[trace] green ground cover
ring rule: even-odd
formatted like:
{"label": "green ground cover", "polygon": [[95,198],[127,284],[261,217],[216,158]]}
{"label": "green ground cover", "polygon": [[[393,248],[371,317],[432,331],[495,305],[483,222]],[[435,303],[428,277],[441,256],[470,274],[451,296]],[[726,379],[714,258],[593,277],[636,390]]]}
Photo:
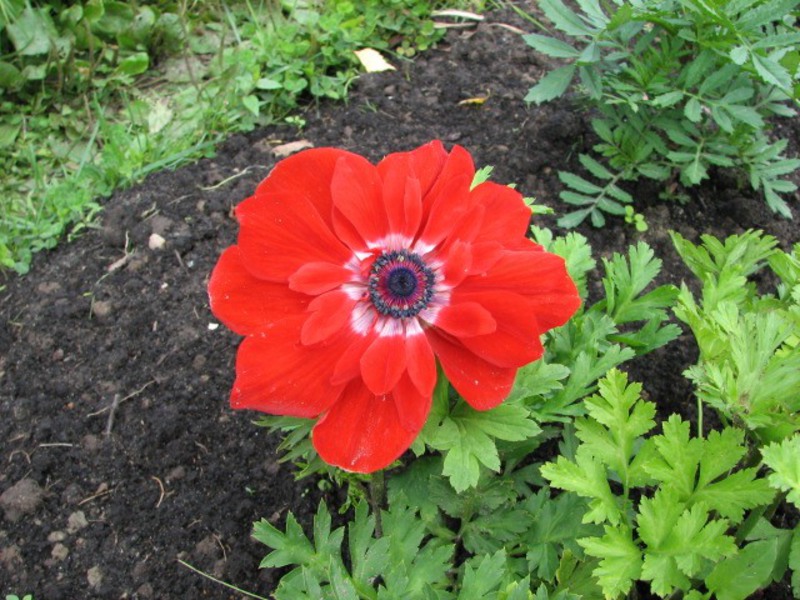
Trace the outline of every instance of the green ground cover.
{"label": "green ground cover", "polygon": [[368,0],[364,2],[308,0],[261,0],[200,2],[159,0],[129,3],[101,0],[79,2],[0,0],[0,171],[0,267],[25,274],[34,252],[54,246],[65,234],[68,238],[91,226],[100,208],[100,199],[152,172],[212,154],[217,143],[231,134],[282,120],[302,127],[302,118],[292,114],[299,102],[322,98],[343,99],[359,68],[353,51],[367,46],[407,56],[431,46],[443,35],[429,17],[440,4],[413,0]]}

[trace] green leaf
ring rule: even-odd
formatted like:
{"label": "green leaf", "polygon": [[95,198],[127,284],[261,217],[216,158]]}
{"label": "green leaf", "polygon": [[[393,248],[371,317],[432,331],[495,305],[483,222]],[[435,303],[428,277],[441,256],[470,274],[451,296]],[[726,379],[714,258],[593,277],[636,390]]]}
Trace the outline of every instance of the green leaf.
{"label": "green leaf", "polygon": [[525,522],[524,538],[528,570],[535,573],[538,578],[551,581],[559,565],[559,556],[566,550],[579,551],[576,541],[583,536],[592,534],[597,530],[595,526],[583,524],[582,520],[587,508],[586,500],[573,493],[563,493],[551,499],[549,489],[541,489],[538,493],[525,500],[524,507],[531,517]]}
{"label": "green leaf", "polygon": [[772,487],[788,493],[787,500],[793,503],[796,507],[800,508],[800,435],[796,435],[790,438],[783,440],[779,443],[773,443],[762,449],[762,458],[764,462],[773,472],[768,478],[769,483]]}
{"label": "green leaf", "polygon": [[621,517],[620,509],[616,498],[609,487],[605,468],[600,460],[594,457],[586,446],[580,445],[576,454],[575,463],[560,455],[556,461],[544,464],[540,469],[541,475],[550,482],[552,486],[573,492],[583,497],[590,498],[589,511],[584,515],[582,522],[600,524],[607,521],[614,525],[619,524]]}
{"label": "green leaf", "polygon": [[451,485],[460,492],[477,485],[481,464],[497,472],[501,466],[494,438],[509,441],[521,441],[538,435],[542,429],[530,418],[528,409],[507,402],[487,411],[476,411],[462,401],[439,425],[428,441],[431,446],[445,453],[443,468],[443,474],[450,478]]}
{"label": "green leaf", "polygon": [[569,64],[555,69],[551,71],[540,80],[536,85],[529,89],[529,90],[523,101],[530,103],[531,102],[538,104],[549,101],[560,96],[565,92],[573,78],[576,66],[573,64]]}
{"label": "green leaf", "polygon": [[607,180],[613,179],[614,175],[599,162],[587,154],[580,154],[578,158],[580,162],[591,174],[600,179]]}
{"label": "green leaf", "polygon": [[560,217],[557,221],[558,226],[563,228],[570,229],[576,227],[586,219],[592,211],[593,207],[574,211]]}
{"label": "green leaf", "polygon": [[684,107],[684,114],[686,118],[695,123],[700,123],[702,116],[702,106],[700,102],[696,97],[691,97],[687,102]]}
{"label": "green leaf", "polygon": [[555,38],[531,33],[521,37],[526,43],[537,51],[553,57],[562,58],[574,58],[580,55],[579,51],[569,44]]}
{"label": "green leaf", "polygon": [[631,589],[633,582],[641,578],[642,558],[641,552],[632,539],[632,532],[625,525],[613,528],[606,525],[605,536],[584,538],[578,541],[587,554],[601,559],[599,565],[593,572],[598,581],[606,598],[614,598],[627,595]]}
{"label": "green leaf", "polygon": [[25,83],[25,78],[17,67],[10,63],[0,60],[0,89],[10,90],[12,91],[21,88]]}
{"label": "green leaf", "polygon": [[[503,548],[490,556],[474,557],[465,564],[461,590],[458,595],[458,600],[484,600],[490,592],[496,590],[506,574],[506,554]],[[472,567],[477,563],[477,568]]]}
{"label": "green leaf", "polygon": [[[673,106],[682,100],[684,96],[684,92],[678,90],[674,90],[654,97],[651,102],[654,106],[663,107],[668,107]],[[690,101],[696,99],[692,98]]]}
{"label": "green leaf", "polygon": [[149,55],[145,52],[139,52],[123,58],[117,66],[116,72],[123,75],[134,76],[146,72],[149,66]]}
{"label": "green leaf", "polygon": [[541,0],[539,7],[553,24],[557,28],[571,36],[589,36],[593,34],[593,30],[582,21],[579,16],[570,9],[559,0]]}
{"label": "green leaf", "polygon": [[777,61],[757,53],[751,54],[753,65],[758,75],[765,83],[776,86],[784,90],[789,90],[792,85],[792,79],[787,70]]}
{"label": "green leaf", "polygon": [[254,524],[253,537],[262,543],[273,549],[260,563],[260,568],[271,567],[282,567],[290,565],[302,565],[309,562],[314,553],[313,547],[301,528],[291,512],[287,514],[286,525],[286,533],[282,532],[269,523],[265,518]]}
{"label": "green leaf", "polygon": [[586,194],[597,194],[602,192],[603,188],[592,183],[581,177],[569,172],[559,171],[558,176],[559,180],[566,185],[579,192]]}
{"label": "green leaf", "polygon": [[248,111],[250,111],[254,116],[258,116],[260,112],[260,102],[258,98],[254,95],[247,95],[242,98],[242,103]]}
{"label": "green leaf", "polygon": [[645,242],[640,242],[630,248],[628,257],[615,253],[610,260],[603,259],[605,271],[603,282],[606,299],[599,304],[616,323],[620,324],[651,319],[655,317],[666,317],[666,308],[672,305],[677,295],[677,290],[671,286],[662,286],[640,297],[646,287],[650,285],[661,269],[662,261],[656,257],[652,249]]}
{"label": "green leaf", "polygon": [[629,477],[629,464],[634,455],[636,441],[655,426],[655,404],[640,400],[641,385],[637,383],[628,384],[627,374],[613,368],[599,383],[599,394],[590,397],[585,400],[586,409],[591,419],[581,419],[576,424],[578,437],[592,455],[601,460],[610,468],[618,474],[627,489],[633,483]]}
{"label": "green leaf", "polygon": [[642,579],[651,581],[652,591],[664,597],[677,589],[688,591],[691,578],[699,573],[704,560],[716,561],[736,552],[734,539],[724,534],[729,524],[723,519],[709,521],[708,512],[699,504],[686,510],[675,494],[661,488],[652,499],[644,497],[639,504],[638,534],[647,547],[642,568]]}
{"label": "green leaf", "polygon": [[718,563],[705,580],[708,589],[714,593],[719,600],[744,600],[749,597],[757,590],[771,583],[771,576],[778,552],[778,539],[751,542],[736,554]]}
{"label": "green leaf", "polygon": [[746,62],[749,56],[749,52],[747,47],[741,45],[735,47],[729,52],[729,56],[732,61],[736,64],[741,66]]}
{"label": "green leaf", "polygon": [[7,24],[5,28],[16,52],[23,56],[38,56],[48,54],[51,49],[51,41],[57,35],[52,21],[44,9],[34,8],[27,6],[16,20]]}
{"label": "green leaf", "polygon": [[373,538],[375,526],[375,517],[368,514],[368,509],[365,502],[360,502],[355,508],[353,521],[348,525],[348,532],[349,552],[351,560],[353,578],[365,585],[369,585],[373,579],[386,570],[389,558],[388,554],[389,538],[383,537],[377,540]]}

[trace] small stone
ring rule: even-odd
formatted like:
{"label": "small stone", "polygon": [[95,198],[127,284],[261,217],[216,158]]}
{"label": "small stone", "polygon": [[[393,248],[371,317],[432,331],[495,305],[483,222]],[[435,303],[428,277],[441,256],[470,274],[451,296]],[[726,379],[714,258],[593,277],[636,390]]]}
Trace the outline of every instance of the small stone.
{"label": "small stone", "polygon": [[59,348],[57,348],[53,353],[51,358],[53,362],[59,362],[63,360],[65,354],[63,349]]}
{"label": "small stone", "polygon": [[107,317],[111,314],[112,310],[112,303],[109,301],[95,301],[92,305],[92,312],[94,316],[101,319]]}
{"label": "small stone", "polygon": [[152,598],[154,593],[153,586],[149,583],[144,583],[138,588],[136,593],[138,598]]}
{"label": "small stone", "polygon": [[149,249],[154,251],[162,249],[166,243],[166,239],[157,233],[150,234],[148,241],[148,245]]}
{"label": "small stone", "polygon": [[95,589],[99,587],[103,579],[103,575],[102,571],[99,566],[95,566],[87,570],[87,580],[90,586]]}
{"label": "small stone", "polygon": [[93,452],[97,450],[101,447],[101,439],[97,436],[93,434],[86,434],[81,441],[81,445],[86,451]]}
{"label": "small stone", "polygon": [[51,552],[51,556],[54,560],[58,561],[62,561],[66,559],[69,554],[69,549],[64,545],[60,543],[56,543],[53,548]]}
{"label": "small stone", "polygon": [[0,506],[4,510],[6,519],[15,524],[22,516],[33,513],[37,510],[43,501],[46,492],[41,488],[37,482],[30,478],[26,478],[21,480],[0,495]]}
{"label": "small stone", "polygon": [[88,522],[84,513],[84,512],[79,510],[74,512],[68,516],[67,530],[71,535],[83,529],[88,526]]}
{"label": "small stone", "polygon": [[174,468],[167,474],[166,479],[169,482],[176,481],[184,478],[186,474],[184,466],[178,466]]}
{"label": "small stone", "polygon": [[64,531],[54,531],[49,534],[47,539],[51,543],[61,542],[66,539],[67,535]]}

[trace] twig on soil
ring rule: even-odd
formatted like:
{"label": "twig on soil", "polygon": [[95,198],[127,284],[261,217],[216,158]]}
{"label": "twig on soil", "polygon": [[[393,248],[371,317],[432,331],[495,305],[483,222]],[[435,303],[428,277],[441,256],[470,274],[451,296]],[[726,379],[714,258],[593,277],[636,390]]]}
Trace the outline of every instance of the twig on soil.
{"label": "twig on soil", "polygon": [[[145,384],[140,388],[128,395],[120,399],[117,403],[118,405],[138,395],[144,391],[148,387],[154,383],[157,383],[157,379],[153,379]],[[95,412],[87,414],[87,418],[97,416],[104,413],[109,410],[112,409],[113,403]]]}
{"label": "twig on soil", "polygon": [[211,191],[217,189],[234,180],[248,173],[252,169],[258,168],[267,169],[271,168],[264,165],[250,165],[241,171],[235,174],[224,179],[216,184],[209,186],[197,186],[202,191]]}
{"label": "twig on soil", "polygon": [[214,577],[200,570],[188,563],[178,558],[177,562],[183,566],[208,579],[223,586],[249,597],[259,600],[269,600],[269,599],[244,590]]}
{"label": "twig on soil", "polygon": [[101,484],[98,489],[96,493],[78,502],[76,506],[80,506],[100,497],[110,494],[114,490],[106,486],[106,484]]}
{"label": "twig on soil", "polygon": [[224,562],[225,561],[227,561],[227,553],[223,543],[222,542],[221,537],[216,534],[212,534],[213,537],[218,544],[222,552]]}
{"label": "twig on soil", "polygon": [[162,502],[166,494],[164,484],[159,478],[155,476],[151,476],[151,479],[155,481],[158,485],[160,490],[160,495],[155,507],[158,508]]}
{"label": "twig on soil", "polygon": [[71,443],[43,443],[36,446],[40,448],[51,447],[72,447],[75,445]]}
{"label": "twig on soil", "polygon": [[9,462],[11,462],[15,454],[19,453],[24,455],[26,460],[29,465],[31,462],[30,454],[26,452],[23,450],[18,449],[13,451],[9,454],[8,461]]}
{"label": "twig on soil", "polygon": [[113,425],[115,413],[118,406],[120,402],[120,398],[119,394],[115,394],[111,405],[104,433],[106,437],[109,436],[111,432]]}

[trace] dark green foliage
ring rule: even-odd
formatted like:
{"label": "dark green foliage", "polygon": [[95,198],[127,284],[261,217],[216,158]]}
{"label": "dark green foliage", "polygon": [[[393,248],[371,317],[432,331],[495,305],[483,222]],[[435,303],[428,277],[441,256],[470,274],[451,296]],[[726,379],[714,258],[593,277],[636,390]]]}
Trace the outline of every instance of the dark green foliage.
{"label": "dark green foliage", "polygon": [[559,173],[567,190],[560,195],[564,201],[580,207],[560,219],[561,226],[573,227],[589,216],[596,227],[605,224],[604,214],[625,215],[625,204],[634,200],[617,183],[644,177],[660,181],[678,179],[684,186],[695,186],[708,177],[711,167],[734,168],[763,194],[770,209],[791,218],[791,210],[781,196],[797,189],[792,182],[781,178],[800,167],[800,160],[783,157],[786,141],[770,141],[766,119],[777,116],[793,116],[796,112],[786,104],[800,100],[798,73],[800,32],[793,26],[798,0],[745,0],[710,4],[699,0],[650,0],[600,5],[596,0],[577,0],[579,11],[574,11],[560,0],[543,0],[540,7],[556,28],[569,37],[572,43],[537,34],[525,35],[526,42],[536,50],[568,62],[545,76],[527,95],[526,101],[540,103],[563,95],[570,83],[577,80],[580,93],[599,115],[591,124],[601,141],[593,149],[605,159],[610,168],[583,154],[580,162],[599,184],[570,173]]}

